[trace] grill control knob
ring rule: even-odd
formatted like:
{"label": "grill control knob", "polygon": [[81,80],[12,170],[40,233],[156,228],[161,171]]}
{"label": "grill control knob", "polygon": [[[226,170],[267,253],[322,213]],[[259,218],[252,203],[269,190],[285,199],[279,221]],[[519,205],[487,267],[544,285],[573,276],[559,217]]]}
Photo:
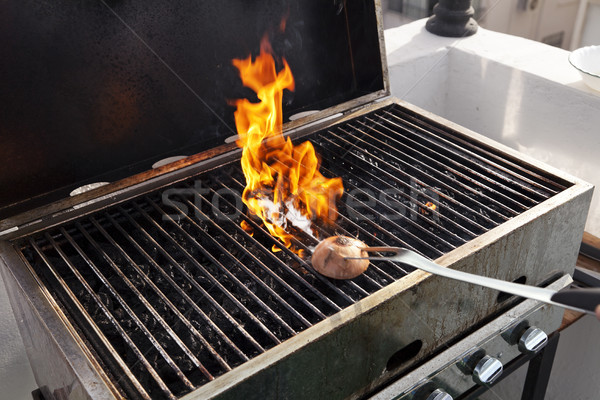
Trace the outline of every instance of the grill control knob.
{"label": "grill control knob", "polygon": [[444,391],[440,389],[436,389],[424,400],[453,400],[453,397]]}
{"label": "grill control knob", "polygon": [[473,380],[478,384],[486,386],[490,386],[503,372],[503,365],[499,360],[488,355],[486,355],[478,362],[473,371]]}
{"label": "grill control knob", "polygon": [[538,328],[534,327],[529,327],[521,336],[518,343],[518,348],[522,353],[527,354],[532,354],[537,352],[542,349],[546,345],[548,341],[548,337],[546,333],[542,330]]}

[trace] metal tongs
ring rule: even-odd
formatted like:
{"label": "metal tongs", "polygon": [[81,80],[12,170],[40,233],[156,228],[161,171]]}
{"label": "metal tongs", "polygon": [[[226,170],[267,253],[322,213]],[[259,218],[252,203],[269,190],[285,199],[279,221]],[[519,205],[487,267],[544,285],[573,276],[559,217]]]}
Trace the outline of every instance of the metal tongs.
{"label": "metal tongs", "polygon": [[359,257],[349,257],[345,259],[361,259],[393,261],[408,265],[425,271],[429,273],[490,288],[522,297],[528,298],[584,313],[595,314],[595,309],[600,303],[600,288],[570,289],[558,291],[486,277],[443,267],[436,264],[415,252],[407,249],[396,247],[364,247],[360,249],[368,252],[393,253],[393,255],[387,256]]}

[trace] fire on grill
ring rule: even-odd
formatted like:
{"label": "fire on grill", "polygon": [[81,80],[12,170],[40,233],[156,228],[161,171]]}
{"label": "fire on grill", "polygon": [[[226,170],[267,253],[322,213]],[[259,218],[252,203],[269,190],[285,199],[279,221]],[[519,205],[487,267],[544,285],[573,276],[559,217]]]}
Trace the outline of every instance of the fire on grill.
{"label": "fire on grill", "polygon": [[283,138],[282,94],[284,89],[294,90],[294,82],[287,60],[282,60],[284,68],[276,73],[276,67],[268,37],[262,39],[260,55],[253,62],[251,56],[244,60],[234,60],[234,65],[239,69],[243,84],[255,91],[260,102],[253,103],[246,99],[234,101],[237,108],[235,113],[236,125],[240,138],[237,144],[243,148],[241,161],[246,183],[242,197],[250,213],[259,216],[272,235],[281,239],[287,248],[292,246],[288,224],[314,238],[315,236],[311,227],[313,220],[318,219],[328,224],[336,218],[336,202],[341,197],[343,190],[341,179],[324,177],[319,171],[319,160],[312,144],[308,140],[294,147],[290,138]]}
{"label": "fire on grill", "polygon": [[[1,180],[15,189],[0,196],[0,261],[1,269],[37,381],[45,396],[89,399],[318,398],[356,398],[407,372],[516,304],[495,291],[438,278],[388,261],[375,261],[353,279],[333,279],[315,271],[309,257],[320,241],[334,235],[355,238],[369,246],[407,247],[442,266],[541,286],[569,272],[574,263],[591,195],[590,185],[390,96],[378,1],[239,2],[147,1],[84,3],[61,0],[46,2],[9,0],[12,21],[0,27],[11,42],[4,97],[6,144],[0,147],[15,167],[1,171]],[[73,186],[104,181],[111,183],[69,199]],[[267,45],[253,58],[265,30],[273,24],[270,55]],[[193,155],[150,171],[150,166],[163,157]],[[229,143],[235,122],[243,150]],[[288,12],[284,34],[277,21]],[[37,118],[24,118],[34,109]]]}

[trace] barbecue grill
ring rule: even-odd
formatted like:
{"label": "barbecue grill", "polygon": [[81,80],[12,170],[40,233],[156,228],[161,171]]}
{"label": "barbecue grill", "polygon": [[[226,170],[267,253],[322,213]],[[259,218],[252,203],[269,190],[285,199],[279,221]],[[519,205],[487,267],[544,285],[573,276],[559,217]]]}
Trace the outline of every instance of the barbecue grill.
{"label": "barbecue grill", "polygon": [[[181,1],[176,6],[145,2],[75,5],[65,1],[50,5],[10,3],[14,24],[3,24],[3,34],[18,38],[7,48],[15,57],[2,65],[12,79],[8,89],[22,94],[14,101],[3,98],[7,111],[5,159],[15,162],[16,169],[2,172],[2,185],[15,185],[15,190],[1,199],[1,269],[38,385],[45,398],[318,398],[361,397],[404,375],[443,351],[471,350],[461,340],[486,326],[499,336],[526,322],[552,333],[561,321],[558,309],[529,301],[515,307],[517,299],[495,291],[433,277],[401,264],[374,261],[364,274],[352,280],[331,280],[313,271],[309,255],[319,239],[338,234],[357,237],[369,245],[407,247],[443,266],[533,285],[564,287],[574,266],[593,189],[588,184],[389,95],[379,2],[313,1],[229,6]],[[317,237],[294,231],[293,251],[274,238],[244,206],[241,196],[245,184],[232,134],[232,110],[227,101],[244,92],[229,60],[256,50],[263,32],[271,32],[274,50],[287,58],[296,78],[297,90],[284,96],[284,133],[295,141],[311,140],[320,156],[323,175],[343,178],[345,193],[338,203],[339,216],[333,225],[316,225]],[[32,42],[42,59],[39,63],[18,51]],[[24,108],[36,110],[36,120],[23,117]],[[95,188],[69,197],[74,189],[87,185]],[[44,133],[41,143],[29,144],[30,136]],[[401,386],[408,393],[422,376]],[[154,164],[162,158],[183,155],[176,161]],[[279,30],[281,15],[287,15],[285,31]],[[497,316],[516,309],[498,325]],[[39,178],[16,181],[20,174]],[[79,33],[73,44],[65,39]]]}

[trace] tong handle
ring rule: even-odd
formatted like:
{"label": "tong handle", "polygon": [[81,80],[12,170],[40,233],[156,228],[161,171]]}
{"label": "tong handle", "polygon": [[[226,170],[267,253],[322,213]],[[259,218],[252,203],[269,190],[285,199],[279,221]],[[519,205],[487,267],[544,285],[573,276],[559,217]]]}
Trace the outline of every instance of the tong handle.
{"label": "tong handle", "polygon": [[385,260],[403,263],[433,274],[490,288],[522,297],[533,299],[547,303],[564,307],[580,312],[595,314],[595,309],[600,303],[600,289],[573,289],[560,292],[544,288],[516,283],[483,276],[443,267],[435,263],[415,252],[407,249],[395,247],[366,247],[361,249],[368,252],[394,253],[390,256],[384,256],[366,257],[371,260]]}
{"label": "tong handle", "polygon": [[557,292],[551,297],[552,301],[565,305],[582,309],[589,311],[593,313],[600,304],[600,288],[580,288],[578,289],[570,289]]}

